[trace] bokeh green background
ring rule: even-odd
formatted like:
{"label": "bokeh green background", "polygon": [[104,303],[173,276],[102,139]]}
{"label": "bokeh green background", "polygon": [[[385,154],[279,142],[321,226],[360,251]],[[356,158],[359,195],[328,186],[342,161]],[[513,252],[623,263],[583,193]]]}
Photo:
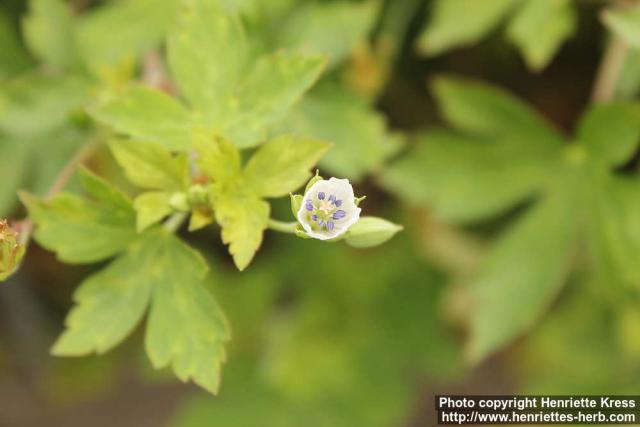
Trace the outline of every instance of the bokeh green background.
{"label": "bokeh green background", "polygon": [[[470,165],[462,180],[474,180],[473,159],[460,157],[422,174],[419,162],[404,181],[390,178],[402,162],[413,157],[424,130],[445,126],[427,82],[446,72],[488,81],[518,95],[568,135],[588,107],[597,69],[610,36],[599,18],[606,1],[571,1],[571,23],[555,46],[544,64],[526,46],[536,52],[545,37],[516,48],[497,22],[459,46],[426,53],[420,48],[426,28],[434,28],[436,2],[411,0],[368,2],[292,0],[245,0],[226,4],[241,11],[256,41],[267,46],[295,46],[303,37],[311,48],[331,54],[332,62],[321,82],[296,109],[289,125],[334,142],[336,147],[320,166],[323,173],[345,176],[355,181],[356,194],[367,194],[364,210],[404,225],[405,230],[384,246],[363,250],[269,233],[253,264],[241,274],[233,266],[217,234],[208,229],[184,237],[205,255],[213,269],[208,283],[230,320],[232,335],[220,393],[215,397],[190,385],[179,384],[170,372],[154,372],[145,358],[140,330],[117,349],[103,356],[78,359],[54,359],[47,350],[61,330],[76,285],[97,267],[70,267],[56,261],[53,255],[33,244],[19,274],[0,286],[0,425],[11,427],[62,426],[276,427],[417,426],[434,425],[433,394],[575,394],[636,393],[640,379],[640,307],[636,288],[611,289],[614,281],[591,272],[589,259],[582,260],[550,304],[521,335],[479,362],[470,364],[467,350],[470,316],[469,285],[492,244],[533,202],[526,200],[486,220],[461,223],[437,216],[438,202],[414,196],[434,184],[425,178]],[[155,0],[70,1],[74,19],[69,23],[46,1],[3,0],[0,6],[0,215],[16,219],[25,214],[14,194],[19,187],[43,194],[74,151],[100,130],[83,111],[99,95],[140,77],[149,63],[162,57],[162,40],[171,23],[173,3]],[[475,28],[485,16],[469,2],[436,38]],[[93,170],[127,188],[107,150],[99,150],[88,163]],[[637,58],[629,56],[617,93],[626,99],[636,96]],[[617,171],[633,177],[639,159],[633,157]],[[274,204],[275,217],[288,218],[288,201]],[[506,172],[497,175],[496,187],[517,178]],[[505,298],[491,304],[528,304],[524,295],[521,302]],[[24,21],[30,7],[38,9],[38,20]],[[24,36],[29,21],[39,36]],[[59,41],[73,37],[77,51]],[[318,5],[336,5],[332,16]]]}

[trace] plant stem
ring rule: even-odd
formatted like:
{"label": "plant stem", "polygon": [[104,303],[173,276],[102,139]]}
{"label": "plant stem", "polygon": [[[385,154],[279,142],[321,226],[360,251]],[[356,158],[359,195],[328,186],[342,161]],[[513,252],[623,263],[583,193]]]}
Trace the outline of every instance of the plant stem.
{"label": "plant stem", "polygon": [[99,144],[99,139],[94,137],[80,148],[61,170],[55,179],[46,196],[46,199],[49,199],[61,191],[62,191],[77,169],[80,166],[92,155]]}
{"label": "plant stem", "polygon": [[627,43],[614,33],[612,33],[609,43],[603,57],[599,68],[597,74],[592,95],[592,102],[597,103],[604,103],[612,100],[615,94],[616,85],[618,81],[620,74],[627,59],[630,49]]}
{"label": "plant stem", "polygon": [[296,228],[297,222],[284,222],[272,219],[269,219],[268,226],[269,229],[280,232],[292,234],[295,234],[295,230]]}
{"label": "plant stem", "polygon": [[188,216],[188,212],[178,212],[169,217],[163,224],[165,230],[171,233],[175,233],[182,225]]}

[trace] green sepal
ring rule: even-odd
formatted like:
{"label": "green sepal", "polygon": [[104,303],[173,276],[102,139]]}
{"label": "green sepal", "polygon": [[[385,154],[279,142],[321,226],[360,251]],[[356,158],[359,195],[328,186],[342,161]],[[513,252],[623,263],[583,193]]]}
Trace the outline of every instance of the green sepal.
{"label": "green sepal", "polygon": [[300,238],[307,239],[311,239],[311,237],[307,235],[306,231],[303,228],[300,224],[297,224],[295,230],[295,235]]}
{"label": "green sepal", "polygon": [[355,205],[359,207],[360,203],[366,199],[367,198],[366,194],[365,196],[362,196],[355,199]]}
{"label": "green sepal", "polygon": [[298,211],[299,211],[302,204],[304,198],[302,195],[296,194],[290,194],[291,205],[291,209],[293,216],[297,218]]}
{"label": "green sepal", "polygon": [[305,195],[313,185],[317,182],[324,179],[323,177],[319,175],[319,170],[316,170],[316,172],[314,176],[309,180],[305,188]]}

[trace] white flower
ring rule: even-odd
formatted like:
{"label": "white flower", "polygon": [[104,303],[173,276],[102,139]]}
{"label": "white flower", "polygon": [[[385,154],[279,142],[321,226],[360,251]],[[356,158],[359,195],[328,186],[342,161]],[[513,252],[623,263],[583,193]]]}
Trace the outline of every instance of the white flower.
{"label": "white flower", "polygon": [[305,194],[297,214],[298,220],[308,236],[322,240],[329,240],[340,236],[359,220],[361,209],[357,207],[353,189],[348,179],[331,178],[327,180],[320,180],[314,183]]}

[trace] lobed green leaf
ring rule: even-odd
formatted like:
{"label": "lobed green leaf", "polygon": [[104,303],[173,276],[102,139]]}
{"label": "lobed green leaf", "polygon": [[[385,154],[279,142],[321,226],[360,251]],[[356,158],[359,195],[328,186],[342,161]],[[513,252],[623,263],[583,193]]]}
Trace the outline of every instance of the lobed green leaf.
{"label": "lobed green leaf", "polygon": [[454,126],[462,130],[473,133],[492,136],[514,136],[514,143],[521,143],[525,140],[534,140],[537,144],[553,146],[562,144],[562,136],[546,121],[539,116],[524,103],[505,91],[495,86],[467,79],[451,77],[441,77],[433,81],[432,87],[442,113],[447,120]]}
{"label": "lobed green leaf", "polygon": [[158,260],[159,251],[156,234],[149,234],[130,245],[128,249],[108,266],[86,279],[75,292],[73,297],[75,304],[65,320],[66,329],[53,346],[51,352],[57,356],[81,356],[93,353],[102,354],[112,349],[127,337],[141,320],[147,308],[155,282],[159,279],[152,273],[161,265]]}
{"label": "lobed green leaf", "polygon": [[127,177],[132,183],[144,189],[165,190],[181,190],[188,184],[189,168],[187,159],[185,155],[174,156],[163,146],[155,143],[141,142],[129,140],[113,140],[109,145],[111,151]]}
{"label": "lobed green leaf", "polygon": [[481,267],[479,274],[470,285],[473,298],[469,355],[473,361],[478,361],[507,344],[534,324],[547,309],[564,284],[569,272],[575,241],[576,222],[569,208],[571,201],[563,194],[555,194],[541,202],[516,223],[495,245]]}
{"label": "lobed green leaf", "polygon": [[329,65],[333,67],[346,58],[359,43],[365,42],[368,34],[374,24],[380,5],[379,1],[368,0],[359,3],[344,1],[325,3],[307,2],[295,7],[289,16],[277,30],[275,46],[294,49],[310,54],[324,54],[329,58]]}
{"label": "lobed green leaf", "polygon": [[237,95],[237,108],[232,117],[222,124],[222,133],[240,148],[250,147],[262,142],[267,135],[267,130],[285,117],[291,108],[301,97],[319,78],[326,62],[324,57],[279,52],[260,57],[243,80]]}
{"label": "lobed green leaf", "polygon": [[381,182],[384,186],[410,203],[430,206],[438,217],[449,220],[465,222],[486,219],[506,211],[537,194],[543,194],[553,178],[559,162],[554,157],[560,150],[549,152],[536,146],[520,146],[504,139],[489,140],[470,137],[446,131],[431,131],[423,135],[412,152],[391,165],[382,176]]}
{"label": "lobed green leaf", "polygon": [[347,176],[356,181],[361,180],[366,174],[378,171],[388,159],[399,151],[405,141],[398,135],[390,132],[384,117],[360,98],[338,87],[328,87],[326,85],[306,96],[285,123],[285,128],[299,135],[310,135],[332,143],[332,147],[322,159],[320,164],[337,175]]}
{"label": "lobed green leaf", "polygon": [[436,55],[455,47],[467,46],[474,43],[491,31],[502,21],[518,2],[517,0],[437,0],[433,3],[434,7],[431,20],[418,38],[418,47],[421,52],[430,55]]}
{"label": "lobed green leaf", "polygon": [[29,13],[23,20],[23,31],[25,40],[31,52],[46,64],[61,70],[68,69],[78,64],[77,52],[75,44],[74,23],[69,4],[61,0],[29,0]]}
{"label": "lobed green leaf", "polygon": [[165,93],[149,88],[139,86],[131,88],[124,93],[92,109],[91,114],[98,120],[111,126],[116,130],[137,139],[150,141],[161,144],[167,149],[173,151],[190,149],[192,145],[192,126],[191,113],[175,99]]}
{"label": "lobed green leaf", "polygon": [[330,147],[327,143],[315,140],[303,139],[285,135],[276,138],[261,146],[248,162],[245,167],[244,174],[247,181],[260,197],[280,197],[288,194],[305,184],[311,175],[309,171]]}
{"label": "lobed green leaf", "polygon": [[270,207],[268,203],[254,195],[240,191],[226,190],[214,190],[213,197],[213,204],[215,217],[222,230],[221,234],[223,243],[228,244],[230,252],[238,269],[243,270],[248,266],[262,242],[264,231],[267,227],[270,213]]}
{"label": "lobed green leaf", "polygon": [[640,106],[634,103],[617,102],[610,104],[594,106],[583,115],[578,126],[577,137],[578,141],[585,145],[596,162],[601,162],[608,166],[618,166],[628,160],[637,148],[640,141]]}
{"label": "lobed green leaf", "polygon": [[519,47],[530,69],[538,71],[546,67],[563,43],[575,32],[577,25],[577,17],[571,0],[526,0],[508,26],[507,33],[512,42]]}
{"label": "lobed green leaf", "polygon": [[179,12],[177,29],[171,33],[168,39],[168,62],[174,77],[182,92],[193,108],[203,113],[207,122],[225,123],[238,101],[234,97],[236,88],[247,64],[248,58],[248,47],[244,30],[238,17],[234,15],[226,13],[217,1],[193,0],[185,0]]}
{"label": "lobed green leaf", "polygon": [[36,226],[34,237],[37,242],[44,247],[55,252],[60,260],[70,263],[90,263],[109,258],[126,249],[137,237],[135,229],[135,213],[129,201],[107,183],[96,177],[86,174],[84,179],[87,190],[95,199],[89,200],[67,193],[62,193],[49,200],[39,199],[26,193],[21,193],[20,196]]}
{"label": "lobed green leaf", "polygon": [[230,339],[230,332],[224,315],[210,292],[206,289],[204,279],[207,267],[200,254],[186,245],[175,236],[163,233],[160,237],[155,237],[154,245],[157,249],[153,264],[147,274],[153,281],[153,299],[145,339],[145,344],[148,355],[154,367],[158,369],[171,366],[176,375],[185,382],[191,378],[197,384],[213,393],[217,393],[220,382],[220,368],[226,357],[223,343]]}
{"label": "lobed green leaf", "polygon": [[99,74],[106,68],[116,66],[128,61],[134,60],[142,54],[159,45],[166,32],[174,22],[180,0],[130,0],[128,1],[110,2],[100,7],[91,10],[82,17],[75,29],[77,42],[84,62],[95,72]]}
{"label": "lobed green leaf", "polygon": [[152,225],[157,223],[167,216],[168,216],[174,211],[170,205],[171,193],[158,191],[159,192],[145,192],[136,197],[134,201],[134,207],[137,213],[136,226],[138,232],[140,233]]}

